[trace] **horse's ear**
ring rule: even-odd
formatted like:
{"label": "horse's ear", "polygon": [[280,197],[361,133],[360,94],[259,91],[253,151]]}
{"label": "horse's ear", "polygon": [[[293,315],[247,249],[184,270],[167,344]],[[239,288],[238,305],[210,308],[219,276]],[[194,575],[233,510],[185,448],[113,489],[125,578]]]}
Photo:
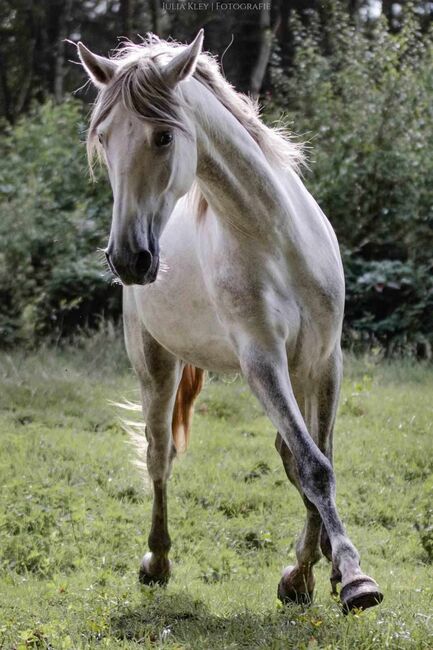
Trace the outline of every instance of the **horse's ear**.
{"label": "horse's ear", "polygon": [[168,84],[173,87],[179,82],[184,80],[191,76],[195,70],[198,58],[202,50],[204,34],[204,30],[201,28],[194,40],[168,63],[163,70],[163,74]]}
{"label": "horse's ear", "polygon": [[107,58],[94,54],[80,41],[78,44],[78,51],[81,62],[95,86],[102,88],[109,83],[113,77],[116,70],[116,66],[115,62]]}

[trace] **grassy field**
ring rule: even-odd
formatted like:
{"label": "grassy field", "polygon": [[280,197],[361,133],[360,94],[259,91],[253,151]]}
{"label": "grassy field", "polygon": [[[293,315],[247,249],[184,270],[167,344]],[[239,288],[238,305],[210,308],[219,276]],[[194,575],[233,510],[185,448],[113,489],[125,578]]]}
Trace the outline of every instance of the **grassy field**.
{"label": "grassy field", "polygon": [[378,580],[386,597],[381,607],[345,618],[329,593],[329,567],[325,559],[318,564],[316,602],[309,608],[280,606],[275,596],[281,568],[294,559],[294,541],[302,526],[304,513],[300,498],[287,481],[273,445],[274,431],[241,381],[208,381],[196,412],[190,451],[176,463],[169,491],[174,576],[167,589],[140,587],[137,581],[138,562],[146,547],[152,494],[132,462],[134,455],[115,409],[106,400],[137,397],[136,384],[115,337],[89,340],[82,349],[63,351],[43,350],[34,355],[2,354],[0,358],[0,648],[191,648],[198,649],[243,648],[295,649],[332,648],[356,650],[383,648],[431,648],[433,531],[430,517],[432,506],[432,404],[433,374],[431,369],[406,363],[379,364],[363,359],[348,363],[336,434],[336,464],[339,508],[363,559],[363,569]]}

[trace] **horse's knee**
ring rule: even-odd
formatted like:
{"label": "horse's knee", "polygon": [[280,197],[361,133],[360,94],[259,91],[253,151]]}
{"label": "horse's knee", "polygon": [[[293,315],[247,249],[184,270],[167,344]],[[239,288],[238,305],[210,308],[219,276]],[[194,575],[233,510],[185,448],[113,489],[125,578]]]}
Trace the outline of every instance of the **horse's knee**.
{"label": "horse's knee", "polygon": [[257,395],[262,395],[265,386],[267,391],[274,388],[278,391],[280,387],[281,377],[281,370],[285,368],[286,358],[274,341],[261,344],[251,340],[248,344],[243,344],[238,351],[242,373],[252,389]]}
{"label": "horse's knee", "polygon": [[330,461],[317,449],[317,453],[313,453],[308,457],[301,458],[298,462],[298,472],[300,481],[303,491],[308,499],[315,505],[319,497],[333,497],[335,492],[335,475]]}
{"label": "horse's knee", "polygon": [[150,478],[154,481],[164,481],[168,479],[170,473],[172,461],[176,453],[171,437],[171,432],[169,432],[157,437],[153,435],[148,435],[147,462],[147,467]]}

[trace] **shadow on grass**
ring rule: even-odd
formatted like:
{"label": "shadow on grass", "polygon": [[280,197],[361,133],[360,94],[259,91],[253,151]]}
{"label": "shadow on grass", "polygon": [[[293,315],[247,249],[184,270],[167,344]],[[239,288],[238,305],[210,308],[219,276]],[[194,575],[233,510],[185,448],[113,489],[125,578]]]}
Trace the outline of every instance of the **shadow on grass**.
{"label": "shadow on grass", "polygon": [[[217,616],[211,613],[203,602],[193,598],[185,591],[169,594],[157,588],[153,590],[143,590],[143,604],[137,608],[125,608],[111,619],[111,634],[119,640],[125,640],[141,643],[151,642],[153,644],[160,642],[176,647],[180,644],[192,648],[228,648],[299,647],[312,641],[318,616],[314,612],[314,607],[308,610],[296,605],[279,610],[271,609],[259,613],[249,610],[229,616]],[[285,645],[274,645],[279,641]]]}

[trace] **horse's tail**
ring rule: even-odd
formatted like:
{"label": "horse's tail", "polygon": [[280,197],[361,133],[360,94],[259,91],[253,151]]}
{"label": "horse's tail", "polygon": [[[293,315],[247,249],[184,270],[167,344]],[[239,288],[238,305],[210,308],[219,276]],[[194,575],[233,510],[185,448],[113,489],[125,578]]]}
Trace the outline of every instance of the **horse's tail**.
{"label": "horse's tail", "polygon": [[178,387],[173,413],[172,424],[172,433],[175,446],[178,452],[185,451],[188,445],[190,430],[194,408],[194,403],[202,388],[204,380],[204,371],[189,364],[186,364],[183,370],[182,377]]}

